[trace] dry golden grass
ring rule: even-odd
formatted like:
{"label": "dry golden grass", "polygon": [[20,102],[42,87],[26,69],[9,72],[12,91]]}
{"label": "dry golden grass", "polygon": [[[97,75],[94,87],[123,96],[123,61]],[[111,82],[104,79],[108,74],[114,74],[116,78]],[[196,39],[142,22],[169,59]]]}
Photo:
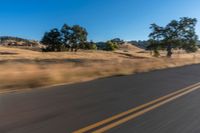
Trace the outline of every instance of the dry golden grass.
{"label": "dry golden grass", "polygon": [[[195,54],[187,54],[183,52],[176,52],[171,60],[165,57],[155,58],[151,56],[149,52],[138,49],[131,48],[128,52],[126,49],[120,50],[114,52],[96,51],[80,51],[76,53],[67,52],[55,53],[45,53],[32,51],[13,48],[0,47],[0,91],[14,90],[25,89],[29,89],[44,86],[57,84],[64,83],[72,83],[86,81],[102,77],[117,75],[125,75],[134,73],[139,72],[144,72],[152,70],[186,65],[191,64],[200,63],[200,51]],[[162,55],[166,54],[163,51]]]}

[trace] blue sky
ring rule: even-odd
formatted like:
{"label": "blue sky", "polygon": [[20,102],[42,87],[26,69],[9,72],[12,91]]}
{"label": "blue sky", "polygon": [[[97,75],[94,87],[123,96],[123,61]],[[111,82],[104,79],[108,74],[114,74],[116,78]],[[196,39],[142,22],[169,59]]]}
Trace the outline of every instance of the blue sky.
{"label": "blue sky", "polygon": [[1,1],[0,16],[1,16],[0,23],[0,37],[5,35],[22,37],[24,38],[40,40],[44,33],[52,28],[59,28],[65,23],[70,24],[68,25],[78,24],[86,27],[89,33],[89,40],[99,41],[111,39],[117,37],[127,40],[143,40],[148,38],[150,24],[155,22],[160,25],[164,25],[168,23],[171,19],[176,19],[187,16],[197,18],[199,22],[197,26],[197,34],[200,35],[200,4],[200,0],[131,0],[5,0]]}

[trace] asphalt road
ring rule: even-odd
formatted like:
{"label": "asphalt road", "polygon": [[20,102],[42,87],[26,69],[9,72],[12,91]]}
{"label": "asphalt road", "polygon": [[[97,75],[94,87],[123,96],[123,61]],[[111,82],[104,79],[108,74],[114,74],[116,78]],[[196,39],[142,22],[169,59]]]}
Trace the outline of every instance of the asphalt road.
{"label": "asphalt road", "polygon": [[[200,82],[200,65],[192,65],[190,66],[161,70],[127,76],[115,77],[100,79],[89,82],[71,85],[65,85],[38,90],[16,93],[0,94],[0,133],[70,133],[101,121],[116,115],[135,108],[172,93],[181,90],[186,87],[194,84]],[[196,89],[182,96],[172,100],[165,103],[155,108],[152,107],[157,105],[150,105],[146,108],[153,108],[152,109],[131,119],[109,129],[105,132],[112,133],[200,133],[200,90],[197,86]],[[124,118],[119,118],[97,127],[96,126],[87,132],[93,132],[126,118],[130,118],[129,114],[122,117]],[[144,112],[143,108],[135,112],[130,115],[134,115],[136,113]]]}

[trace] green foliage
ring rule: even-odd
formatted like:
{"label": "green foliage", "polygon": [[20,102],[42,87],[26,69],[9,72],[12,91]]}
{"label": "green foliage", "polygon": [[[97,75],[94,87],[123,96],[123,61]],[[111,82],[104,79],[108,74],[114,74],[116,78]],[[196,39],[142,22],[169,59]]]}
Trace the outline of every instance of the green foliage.
{"label": "green foliage", "polygon": [[196,52],[198,49],[197,42],[195,41],[190,41],[192,42],[187,42],[183,43],[182,48],[188,53]]}
{"label": "green foliage", "polygon": [[91,41],[91,42],[88,43],[87,49],[92,50],[97,50],[97,46],[96,43],[95,43]]}
{"label": "green foliage", "polygon": [[73,46],[71,39],[71,34],[73,31],[72,32],[71,27],[66,24],[64,24],[63,27],[62,26],[60,33],[61,31],[62,38],[62,42],[67,49],[68,47],[68,49]]}
{"label": "green foliage", "polygon": [[97,45],[96,44],[92,44],[90,48],[90,49],[95,50],[97,50]]}
{"label": "green foliage", "polygon": [[97,50],[97,46],[94,42],[90,41],[92,42],[86,42],[81,44],[80,47],[81,49],[90,50]]}
{"label": "green foliage", "polygon": [[121,45],[125,42],[119,38],[115,38],[111,40],[110,41],[118,45]]}
{"label": "green foliage", "polygon": [[74,51],[78,51],[77,50],[81,44],[85,43],[87,41],[87,37],[88,33],[87,33],[86,29],[83,28],[77,25],[75,25],[70,29],[72,30],[70,38],[72,46],[71,48],[76,50]]}
{"label": "green foliage", "polygon": [[113,51],[119,48],[119,46],[125,43],[124,41],[119,38],[115,38],[113,39],[112,39],[106,42],[97,42],[96,45],[97,49],[100,50]]}
{"label": "green foliage", "polygon": [[87,33],[86,29],[78,25],[75,25],[71,27],[66,24],[65,23],[61,29],[61,30],[56,29],[52,29],[50,32],[46,32],[44,36],[40,42],[47,46],[46,47],[44,50],[45,51],[63,51],[67,49],[73,51],[77,51],[80,47],[82,45],[86,43],[87,41],[87,37],[88,33]]}
{"label": "green foliage", "polygon": [[161,49],[160,46],[161,44],[159,42],[152,39],[150,39],[149,42],[151,45],[147,46],[147,50],[150,50],[154,52],[154,56],[156,57],[159,57],[160,56],[159,51]]}
{"label": "green foliage", "polygon": [[167,56],[170,57],[171,57],[173,48],[183,49],[187,52],[195,52],[197,49],[196,43],[198,38],[195,32],[195,28],[197,21],[196,19],[184,17],[185,18],[180,18],[180,20],[179,21],[175,20],[172,20],[169,24],[164,27],[159,26],[155,24],[152,24],[150,28],[151,30],[152,28],[152,34],[151,32],[149,36],[150,38],[150,45],[147,47],[150,49],[156,50],[157,51],[161,49],[166,50],[167,50]]}
{"label": "green foliage", "polygon": [[42,44],[46,45],[46,48],[43,49],[43,51],[48,52],[56,51],[57,52],[62,51],[62,47],[63,47],[62,41],[61,34],[59,30],[55,28],[56,29],[52,29],[50,32],[46,32],[44,36],[41,41]]}
{"label": "green foliage", "polygon": [[105,50],[109,51],[113,51],[117,49],[118,49],[118,44],[111,41],[107,41],[106,44]]}

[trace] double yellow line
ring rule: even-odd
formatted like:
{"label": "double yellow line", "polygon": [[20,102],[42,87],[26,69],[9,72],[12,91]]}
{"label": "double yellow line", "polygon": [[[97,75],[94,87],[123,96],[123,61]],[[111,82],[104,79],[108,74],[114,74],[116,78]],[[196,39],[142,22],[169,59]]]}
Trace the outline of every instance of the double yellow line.
{"label": "double yellow line", "polygon": [[89,132],[98,133],[102,133],[111,129],[122,124],[135,118],[144,114],[161,106],[165,104],[183,96],[196,90],[200,88],[200,82],[179,90],[175,92],[169,94],[147,103],[134,108],[128,110],[119,114],[115,115],[111,117],[86,127],[73,132],[74,133],[84,133]]}

